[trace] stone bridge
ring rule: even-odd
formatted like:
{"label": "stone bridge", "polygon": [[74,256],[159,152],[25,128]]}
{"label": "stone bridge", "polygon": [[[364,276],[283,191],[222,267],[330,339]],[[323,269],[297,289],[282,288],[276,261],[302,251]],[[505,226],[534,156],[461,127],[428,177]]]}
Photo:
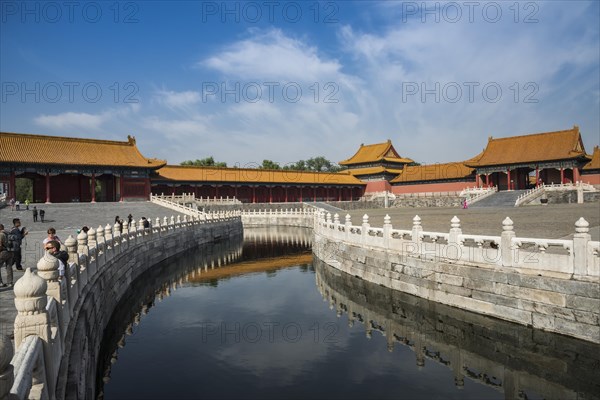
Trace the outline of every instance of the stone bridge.
{"label": "stone bridge", "polygon": [[456,216],[452,219],[449,232],[429,232],[424,230],[417,215],[413,220],[412,229],[396,229],[392,227],[389,216],[385,217],[383,227],[371,227],[368,216],[364,215],[362,225],[353,225],[349,214],[342,223],[337,216],[320,211],[315,221],[313,251],[317,257],[335,268],[368,281],[443,304],[545,330],[571,336],[600,344],[600,242],[591,240],[588,223],[581,217],[576,223],[573,239],[542,239],[518,237],[513,228],[513,221],[508,218],[504,219],[501,236],[465,235]]}

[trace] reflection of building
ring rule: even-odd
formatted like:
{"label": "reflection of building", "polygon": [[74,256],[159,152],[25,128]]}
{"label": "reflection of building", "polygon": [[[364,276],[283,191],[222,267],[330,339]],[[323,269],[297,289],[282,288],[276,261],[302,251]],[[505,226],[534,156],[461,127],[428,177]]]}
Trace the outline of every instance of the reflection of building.
{"label": "reflection of building", "polygon": [[340,318],[345,314],[350,326],[360,323],[364,326],[366,337],[370,338],[378,332],[385,337],[389,352],[398,346],[408,346],[415,354],[416,368],[427,367],[430,362],[438,363],[452,370],[457,388],[462,388],[468,379],[491,387],[504,393],[506,399],[528,398],[527,394],[550,399],[570,399],[583,398],[598,399],[600,384],[595,376],[597,369],[588,366],[597,363],[598,345],[557,334],[542,331],[439,304],[357,278],[329,266],[322,261],[314,259],[316,285],[320,293]]}
{"label": "reflection of building", "polygon": [[33,202],[116,201],[128,199],[148,199],[150,191],[150,176],[151,172],[165,165],[164,161],[144,157],[137,148],[135,138],[129,136],[126,142],[116,141],[5,133],[0,133],[0,182],[8,183],[8,197],[15,197],[16,179],[26,179],[31,181],[33,188]]}

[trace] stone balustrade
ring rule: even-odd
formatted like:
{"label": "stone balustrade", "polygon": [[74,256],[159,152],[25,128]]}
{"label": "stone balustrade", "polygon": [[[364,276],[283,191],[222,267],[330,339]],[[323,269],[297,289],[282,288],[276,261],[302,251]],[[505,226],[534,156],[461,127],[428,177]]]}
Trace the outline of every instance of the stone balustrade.
{"label": "stone balustrade", "polygon": [[527,191],[519,196],[515,202],[515,207],[529,204],[543,195],[552,192],[556,192],[577,191],[577,203],[584,203],[584,192],[597,192],[597,190],[594,186],[584,182],[579,181],[575,184],[571,183],[557,184],[552,183],[548,184],[543,183]]}
{"label": "stone balustrade", "polygon": [[341,222],[339,216],[320,210],[315,219],[313,251],[318,258],[341,270],[375,283],[449,305],[548,330],[600,343],[600,283],[600,242],[591,241],[588,222],[581,218],[575,223],[575,233],[572,240],[529,238],[518,237],[513,228],[513,221],[508,217],[503,221],[501,234],[497,236],[463,234],[458,217],[451,218],[449,232],[429,232],[424,230],[420,217],[414,216],[411,229],[397,229],[392,226],[390,216],[385,216],[383,227],[372,227],[369,222],[369,216],[365,214],[360,225],[353,225],[349,214]]}
{"label": "stone balustrade", "polygon": [[241,217],[224,213],[208,215],[203,219],[185,216],[156,218],[150,228],[144,228],[142,220],[133,222],[131,226],[124,225],[121,233],[119,224],[102,226],[79,234],[76,238],[69,236],[64,242],[70,258],[63,276],[59,275],[59,260],[47,252],[39,261],[36,269],[28,268],[14,286],[15,304],[18,312],[14,327],[15,356],[11,344],[4,336],[0,344],[0,398],[7,396],[12,399],[94,398],[96,362],[104,329],[116,305],[134,279],[150,267],[172,256],[202,244],[242,234]]}
{"label": "stone balustrade", "polygon": [[459,195],[466,198],[467,204],[469,206],[492,195],[498,191],[498,187],[496,186],[484,187],[486,188],[480,187],[468,188],[464,190]]}

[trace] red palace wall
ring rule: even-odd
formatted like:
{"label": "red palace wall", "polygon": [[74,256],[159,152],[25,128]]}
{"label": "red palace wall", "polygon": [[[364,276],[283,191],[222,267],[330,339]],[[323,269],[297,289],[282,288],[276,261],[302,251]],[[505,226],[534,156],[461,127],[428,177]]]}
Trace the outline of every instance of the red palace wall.
{"label": "red palace wall", "polygon": [[600,185],[600,173],[597,173],[593,174],[585,174],[580,176],[580,179],[582,182],[594,185]]}
{"label": "red palace wall", "polygon": [[392,186],[392,193],[396,194],[411,193],[438,192],[459,192],[466,188],[475,186],[475,181],[461,182],[454,182],[432,183],[424,184],[404,185]]}
{"label": "red palace wall", "polygon": [[367,182],[367,184],[365,189],[365,193],[369,193],[378,192],[388,191],[388,192],[392,191],[392,187],[389,182],[384,180],[379,180],[381,181],[375,181]]}

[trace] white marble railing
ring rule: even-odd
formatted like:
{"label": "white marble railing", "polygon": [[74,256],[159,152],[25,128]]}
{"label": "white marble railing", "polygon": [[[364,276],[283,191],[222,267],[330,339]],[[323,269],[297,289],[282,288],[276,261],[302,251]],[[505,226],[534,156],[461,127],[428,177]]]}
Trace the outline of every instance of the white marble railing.
{"label": "white marble railing", "polygon": [[513,229],[513,221],[508,217],[503,221],[502,232],[499,236],[463,234],[458,217],[452,218],[449,232],[432,232],[424,231],[419,216],[414,216],[412,230],[392,228],[390,216],[386,215],[383,227],[370,227],[369,216],[365,214],[361,225],[353,225],[350,215],[346,215],[344,222],[340,222],[338,213],[333,216],[321,209],[315,220],[315,232],[332,240],[369,248],[379,248],[410,257],[444,262],[509,267],[532,273],[567,274],[570,279],[597,279],[600,275],[600,242],[592,241],[589,233],[589,223],[581,217],[575,224],[575,234],[573,240],[526,238],[517,237]]}
{"label": "white marble railing", "polygon": [[16,350],[13,354],[12,343],[3,336],[0,345],[0,398],[21,399],[55,399],[59,368],[65,348],[65,335],[71,320],[76,317],[75,308],[87,285],[95,283],[95,277],[104,270],[111,261],[123,253],[135,250],[137,246],[157,239],[164,241],[174,235],[188,235],[195,230],[210,226],[215,222],[240,220],[237,215],[211,214],[202,220],[185,216],[156,218],[150,228],[144,228],[142,219],[130,227],[124,224],[122,233],[119,224],[102,226],[79,234],[76,239],[69,235],[64,244],[70,257],[63,276],[59,275],[59,260],[47,252],[38,262],[37,269],[27,268],[24,275],[14,285],[15,303],[18,313],[15,321],[14,340]]}
{"label": "white marble railing", "polygon": [[171,201],[177,203],[182,203],[186,204],[189,203],[216,204],[241,204],[241,201],[234,197],[228,197],[230,196],[222,197],[196,197],[194,193],[184,193],[181,195],[164,195],[164,193],[160,195],[152,195],[150,196]]}
{"label": "white marble railing", "polygon": [[466,201],[468,206],[473,204],[490,196],[498,191],[497,186],[492,186],[490,187],[478,187],[468,188],[464,190],[460,193],[460,197],[466,197]]}
{"label": "white marble railing", "polygon": [[[579,181],[575,184],[571,183],[559,184],[553,184],[555,183],[547,184],[543,183],[534,188],[531,189],[519,196],[515,202],[515,207],[528,203],[547,192],[554,191],[569,191],[576,190],[579,192],[594,192],[598,190],[594,186],[583,182]],[[578,198],[578,202],[583,202],[583,197]]]}
{"label": "white marble railing", "polygon": [[190,207],[184,204],[181,204],[171,198],[167,197],[163,197],[150,194],[150,200],[151,202],[181,213],[195,218],[205,219],[207,214],[193,207]]}

